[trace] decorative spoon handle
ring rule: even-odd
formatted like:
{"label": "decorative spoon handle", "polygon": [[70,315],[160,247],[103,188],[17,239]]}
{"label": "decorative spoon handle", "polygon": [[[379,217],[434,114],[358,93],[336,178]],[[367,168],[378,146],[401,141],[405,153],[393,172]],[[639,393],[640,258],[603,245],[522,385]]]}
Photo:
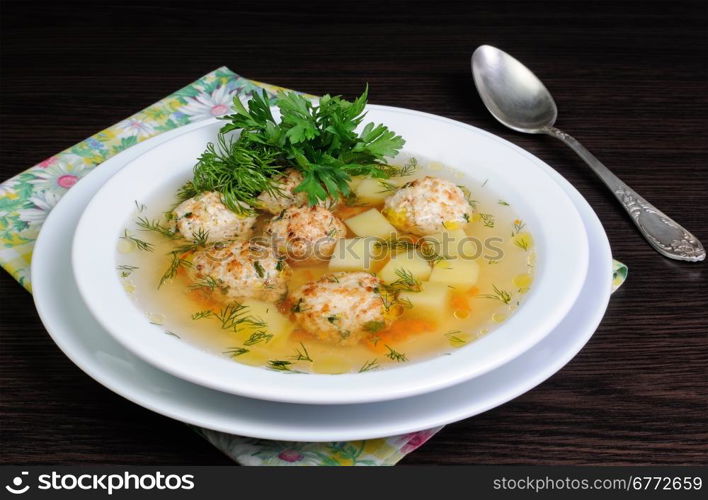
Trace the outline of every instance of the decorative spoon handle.
{"label": "decorative spoon handle", "polygon": [[576,139],[560,130],[554,127],[545,127],[544,132],[549,135],[558,138],[572,149],[583,159],[614,194],[627,212],[648,242],[661,254],[672,259],[694,262],[703,261],[706,256],[706,252],[700,241],[692,234],[665,214],[659,210],[638,194],[615,175]]}

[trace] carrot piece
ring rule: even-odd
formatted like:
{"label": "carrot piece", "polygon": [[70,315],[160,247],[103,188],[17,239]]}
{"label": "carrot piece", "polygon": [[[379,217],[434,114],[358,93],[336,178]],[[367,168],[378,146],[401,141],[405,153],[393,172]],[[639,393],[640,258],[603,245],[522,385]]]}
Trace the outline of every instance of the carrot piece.
{"label": "carrot piece", "polygon": [[388,344],[402,341],[411,336],[425,332],[434,330],[436,325],[434,322],[418,319],[398,319],[391,324],[388,328],[365,340],[365,345],[374,352],[381,353],[387,352],[386,344]]}
{"label": "carrot piece", "polygon": [[361,213],[371,208],[370,206],[350,206],[342,205],[334,210],[334,215],[343,220],[352,217]]}

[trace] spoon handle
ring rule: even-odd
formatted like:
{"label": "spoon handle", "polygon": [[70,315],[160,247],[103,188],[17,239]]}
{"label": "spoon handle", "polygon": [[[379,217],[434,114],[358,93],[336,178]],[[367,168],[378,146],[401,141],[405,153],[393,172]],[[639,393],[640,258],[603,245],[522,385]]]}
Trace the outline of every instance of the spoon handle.
{"label": "spoon handle", "polygon": [[706,256],[705,249],[698,239],[675,221],[659,210],[638,194],[615,175],[576,139],[555,127],[547,127],[543,132],[559,139],[571,148],[583,159],[614,194],[648,242],[661,254],[672,259],[694,262],[703,261]]}

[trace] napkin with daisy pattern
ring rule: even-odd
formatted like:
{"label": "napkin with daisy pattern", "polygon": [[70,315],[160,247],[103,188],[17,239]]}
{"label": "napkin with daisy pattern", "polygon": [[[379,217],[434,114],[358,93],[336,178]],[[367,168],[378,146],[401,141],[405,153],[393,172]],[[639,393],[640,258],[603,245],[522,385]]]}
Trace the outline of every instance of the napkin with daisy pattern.
{"label": "napkin with daisy pattern", "polygon": [[[193,122],[230,113],[234,96],[246,101],[254,93],[265,89],[272,98],[281,88],[241,77],[225,67],[221,67],[196,81],[126,119],[43,161],[10,179],[0,184],[0,265],[31,293],[30,263],[34,243],[47,215],[69,189],[94,168],[109,158],[138,143],[162,133]],[[441,427],[402,435],[384,438],[351,442],[305,443],[273,441],[247,438],[199,428],[195,430],[220,450],[242,465],[394,465],[403,457],[423,444],[439,431]],[[623,283],[627,275],[627,267],[615,260],[613,272],[613,292]]]}

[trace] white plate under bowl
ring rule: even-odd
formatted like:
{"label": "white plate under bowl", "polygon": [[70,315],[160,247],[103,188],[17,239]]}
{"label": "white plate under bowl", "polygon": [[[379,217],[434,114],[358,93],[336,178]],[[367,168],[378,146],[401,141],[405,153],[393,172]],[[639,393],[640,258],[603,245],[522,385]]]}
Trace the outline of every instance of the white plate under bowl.
{"label": "white plate under bowl", "polygon": [[451,423],[492,409],[530,390],[558,371],[573,358],[591,337],[606,310],[611,288],[611,254],[606,235],[597,217],[582,196],[554,170],[539,161],[539,165],[560,184],[571,198],[582,217],[589,237],[590,251],[589,271],[578,301],[557,327],[538,344],[514,360],[473,380],[433,393],[389,402],[355,405],[300,405],[276,403],[236,396],[204,388],[170,375],[144,362],[117,343],[94,319],[82,301],[71,272],[71,240],[78,221],[90,199],[103,183],[128,162],[154,145],[202,125],[195,124],[162,135],[133,147],[107,161],[70,190],[49,215],[37,240],[32,261],[32,276],[34,300],[41,319],[55,343],[77,366],[95,380],[121,396],[157,413],[191,424],[228,433],[258,438],[294,441],[338,441],[375,438],[400,434]]}
{"label": "white plate under bowl", "polygon": [[106,183],[91,200],[77,227],[73,247],[73,269],[81,295],[95,317],[124,347],[160,369],[194,383],[233,394],[274,401],[314,404],[350,404],[395,399],[434,391],[481,375],[511,360],[537,343],[559,323],[576,299],[586,276],[588,257],[587,236],[580,216],[565,192],[547,174],[534,156],[506,141],[469,125],[440,117],[406,109],[370,106],[366,120],[385,124],[406,138],[405,152],[452,166],[466,176],[464,182],[487,183],[487,187],[509,202],[523,218],[534,238],[537,254],[534,283],[518,310],[493,332],[449,355],[370,372],[335,375],[310,374],[294,377],[289,374],[241,364],[227,357],[209,352],[190,343],[164,334],[163,328],[152,324],[124,291],[115,269],[118,238],[135,212],[135,201],[148,202],[167,185],[178,186],[190,178],[195,161],[209,141],[213,141],[220,124],[211,122],[157,146],[134,160]]}

